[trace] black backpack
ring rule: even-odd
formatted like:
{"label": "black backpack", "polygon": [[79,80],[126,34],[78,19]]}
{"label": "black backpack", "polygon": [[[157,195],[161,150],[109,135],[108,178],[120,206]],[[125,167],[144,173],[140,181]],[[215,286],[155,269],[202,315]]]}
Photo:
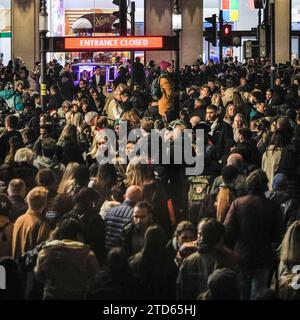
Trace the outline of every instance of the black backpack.
{"label": "black backpack", "polygon": [[161,90],[160,84],[160,80],[162,77],[160,76],[156,78],[152,81],[151,86],[151,95],[154,99],[159,100],[160,100],[163,94]]}

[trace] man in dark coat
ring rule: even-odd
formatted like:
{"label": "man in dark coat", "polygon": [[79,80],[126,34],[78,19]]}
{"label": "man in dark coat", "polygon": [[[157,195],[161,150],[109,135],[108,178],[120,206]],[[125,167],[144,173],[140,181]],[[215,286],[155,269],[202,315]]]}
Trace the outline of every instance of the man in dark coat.
{"label": "man in dark coat", "polygon": [[71,66],[69,63],[65,63],[65,68],[61,71],[58,82],[59,87],[61,92],[62,98],[63,100],[67,100],[71,101],[73,98],[75,92],[75,88],[72,75],[71,72]]}
{"label": "man in dark coat", "polygon": [[94,71],[94,75],[92,76],[90,80],[91,85],[95,90],[97,87],[101,87],[105,86],[105,77],[102,73],[101,75],[101,70],[100,66],[96,66]]}
{"label": "man in dark coat", "polygon": [[17,130],[16,131],[18,124],[18,119],[15,115],[10,115],[5,118],[5,125],[6,131],[2,135],[0,138],[0,163],[3,163],[7,154],[8,154],[9,148],[9,141],[12,137],[16,137],[20,139],[22,142],[22,137],[21,133]]}
{"label": "man in dark coat", "polygon": [[219,159],[229,154],[230,150],[234,143],[233,134],[233,130],[231,126],[218,117],[217,113],[218,109],[215,105],[209,105],[206,110],[206,116],[207,122],[210,127],[210,133],[211,139],[213,143],[216,147],[217,155]]}
{"label": "man in dark coat", "polygon": [[253,299],[260,290],[268,287],[268,283],[273,264],[274,255],[273,246],[277,248],[281,240],[283,228],[283,221],[279,206],[273,201],[266,199],[264,192],[268,189],[268,180],[265,172],[261,170],[256,170],[249,175],[246,181],[249,195],[237,198],[232,204],[230,208],[225,221],[228,237],[234,243],[235,251],[239,258],[239,265],[241,269],[244,284],[243,295],[243,299]]}
{"label": "man in dark coat", "polygon": [[127,255],[131,256],[139,252],[143,248],[145,240],[144,236],[147,229],[152,223],[152,208],[150,204],[146,201],[142,201],[137,203],[134,207],[133,211],[132,222],[125,226],[122,232],[121,237],[122,247]]}
{"label": "man in dark coat", "polygon": [[100,265],[104,263],[105,257],[105,248],[104,244],[105,238],[105,229],[104,222],[98,211],[96,207],[96,203],[100,195],[94,190],[90,188],[86,187],[81,189],[74,199],[76,203],[75,207],[73,209],[70,213],[77,215],[79,217],[83,227],[83,243],[90,245],[91,250],[93,251]]}

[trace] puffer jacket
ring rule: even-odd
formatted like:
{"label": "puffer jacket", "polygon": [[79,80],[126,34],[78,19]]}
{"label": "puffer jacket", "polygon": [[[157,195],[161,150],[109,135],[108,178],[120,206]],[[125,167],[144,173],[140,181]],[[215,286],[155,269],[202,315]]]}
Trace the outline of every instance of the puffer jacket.
{"label": "puffer jacket", "polygon": [[107,252],[112,248],[121,245],[121,234],[123,229],[125,225],[131,222],[134,204],[130,202],[125,200],[122,204],[118,206],[111,209],[107,214],[105,218],[105,245]]}
{"label": "puffer jacket", "polygon": [[88,245],[85,245],[80,242],[63,239],[65,240],[54,240],[47,243],[45,245],[38,255],[37,263],[34,271],[37,278],[40,282],[44,283],[44,288],[43,299],[48,300],[55,299],[60,300],[64,299],[65,300],[74,299],[78,300],[84,298],[85,293],[89,279],[95,275],[100,270],[95,256]]}
{"label": "puffer jacket", "polygon": [[22,100],[22,98],[20,94],[13,90],[3,90],[1,91],[0,92],[0,99],[2,99],[6,101],[6,102],[12,110],[21,111],[25,110],[24,109],[24,106]]}

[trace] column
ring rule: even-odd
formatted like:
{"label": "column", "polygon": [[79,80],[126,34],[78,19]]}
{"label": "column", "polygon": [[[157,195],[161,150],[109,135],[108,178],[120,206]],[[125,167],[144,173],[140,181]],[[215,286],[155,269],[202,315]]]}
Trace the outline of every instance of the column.
{"label": "column", "polygon": [[181,0],[182,7],[181,7],[183,15],[183,30],[181,33],[181,57],[180,61],[182,66],[187,65],[192,65],[203,51],[203,36],[202,38],[203,30],[203,0]]}
{"label": "column", "polygon": [[39,55],[39,33],[38,28],[39,0],[29,0],[25,1],[12,1],[12,58],[20,57],[24,60],[27,67],[32,70],[34,67],[34,63],[40,60]]}
{"label": "column", "polygon": [[275,63],[285,63],[290,60],[290,35],[291,13],[291,4],[290,0],[272,0],[275,1]]}
{"label": "column", "polygon": [[[145,35],[163,35],[168,36],[172,35],[171,25],[172,11],[172,1],[154,0],[145,0]],[[158,64],[161,60],[165,60],[169,61],[175,58],[175,53],[168,51],[150,51],[146,53],[146,61],[154,60]]]}

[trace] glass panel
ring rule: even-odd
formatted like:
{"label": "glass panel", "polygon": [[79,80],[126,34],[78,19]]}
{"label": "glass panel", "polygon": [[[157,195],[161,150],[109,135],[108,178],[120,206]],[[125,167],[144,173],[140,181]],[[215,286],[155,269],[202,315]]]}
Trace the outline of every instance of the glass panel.
{"label": "glass panel", "polygon": [[11,58],[11,0],[0,0],[0,61],[6,65]]}
{"label": "glass panel", "polygon": [[292,30],[300,30],[300,0],[292,0],[292,5],[291,3],[292,11]]}
{"label": "glass panel", "polygon": [[299,37],[292,37],[291,46],[291,60],[295,59],[299,59]]}

